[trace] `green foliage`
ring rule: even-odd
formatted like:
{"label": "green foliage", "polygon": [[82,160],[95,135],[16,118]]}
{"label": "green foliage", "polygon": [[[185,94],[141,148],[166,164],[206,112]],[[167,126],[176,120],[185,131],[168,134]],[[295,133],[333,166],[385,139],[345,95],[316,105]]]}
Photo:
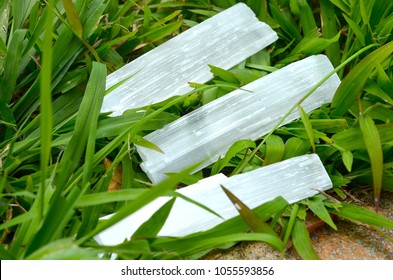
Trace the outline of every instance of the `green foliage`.
{"label": "green foliage", "polygon": [[[204,232],[175,239],[156,236],[166,219],[174,200],[170,200],[128,240],[116,246],[100,246],[92,239],[95,235],[162,195],[176,196],[173,191],[180,182],[189,184],[209,175],[223,172],[229,176],[314,151],[320,156],[340,195],[345,185],[372,184],[376,202],[384,194],[382,190],[393,191],[393,91],[392,53],[393,5],[392,1],[338,0],[307,1],[303,0],[242,1],[251,7],[259,19],[268,23],[278,34],[280,39],[267,49],[261,51],[228,71],[210,64],[214,80],[202,85],[194,84],[196,90],[190,95],[165,101],[143,111],[131,110],[120,116],[112,118],[99,113],[105,92],[106,75],[212,15],[239,2],[235,0],[146,1],[92,0],[11,1],[3,0],[0,5],[0,207],[2,244],[0,251],[0,259],[94,259],[101,255],[108,259],[113,252],[121,259],[152,259],[197,258],[214,248],[226,248],[239,241],[260,240],[285,254],[285,244],[291,241],[301,257],[308,259],[318,258],[312,247],[306,225],[308,210],[332,227],[337,228],[329,214],[378,227],[393,228],[392,221],[366,209],[351,204],[334,202],[320,194],[290,207],[281,197],[250,210],[236,198],[229,194],[233,202],[241,207],[240,215]],[[325,52],[343,80],[331,103],[307,115],[302,109],[300,100],[291,110],[298,108],[302,119],[279,128],[279,124],[266,136],[256,141],[244,139],[233,144],[225,156],[198,174],[189,175],[187,171],[171,175],[167,181],[153,187],[139,167],[140,158],[134,151],[134,143],[161,151],[142,137],[147,133],[160,128],[188,112],[303,57]],[[122,190],[107,192],[117,166],[122,166]],[[108,157],[114,162],[105,170],[102,161]],[[115,213],[110,219],[99,221],[100,216]],[[304,97],[312,94],[316,87]]]}

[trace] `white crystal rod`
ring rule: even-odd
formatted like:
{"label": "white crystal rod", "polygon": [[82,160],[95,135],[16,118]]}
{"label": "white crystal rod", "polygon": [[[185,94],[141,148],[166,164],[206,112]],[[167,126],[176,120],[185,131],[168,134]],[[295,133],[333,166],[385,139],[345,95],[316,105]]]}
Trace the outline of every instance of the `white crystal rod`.
{"label": "white crystal rod", "polygon": [[[180,198],[177,198],[167,219],[158,236],[170,236],[179,237],[210,229],[224,221],[239,215],[237,210],[221,188],[220,184],[224,186],[249,207],[253,209],[277,197],[281,196],[290,203],[296,202],[331,188],[332,183],[321,162],[317,155],[313,154],[293,158],[248,172],[228,178],[224,175],[220,174],[204,179],[193,185],[178,190],[178,192],[204,205],[219,214],[224,220],[198,206]],[[171,198],[167,197],[160,197],[108,229],[96,236],[96,240],[104,245],[116,245],[131,237],[140,225],[147,220],[163,205]]]}
{"label": "white crystal rod", "polygon": [[[153,183],[157,183],[166,178],[165,173],[179,172],[187,167],[203,162],[195,171],[202,169],[223,156],[234,142],[244,139],[256,140],[269,132],[295,103],[299,101],[308,91],[330,72],[333,68],[328,58],[323,55],[317,55],[298,61],[259,79],[245,86],[207,104],[146,136],[145,139],[157,145],[164,153],[138,146],[137,149],[143,161],[141,166]],[[333,96],[340,83],[338,76],[334,74],[308,98],[301,105],[307,113],[326,103],[331,102]],[[294,110],[286,119],[282,125],[290,122],[299,117],[298,111]]]}
{"label": "white crystal rod", "polygon": [[213,77],[208,64],[227,69],[232,67],[264,48],[278,39],[277,34],[266,24],[258,20],[252,10],[242,3],[240,3],[193,27],[129,63],[107,77],[107,90],[122,81],[127,80],[111,92],[105,96],[101,112],[113,112],[113,116],[122,114],[126,110],[150,105],[167,99],[173,96],[182,95],[192,90],[188,82],[205,83]]}

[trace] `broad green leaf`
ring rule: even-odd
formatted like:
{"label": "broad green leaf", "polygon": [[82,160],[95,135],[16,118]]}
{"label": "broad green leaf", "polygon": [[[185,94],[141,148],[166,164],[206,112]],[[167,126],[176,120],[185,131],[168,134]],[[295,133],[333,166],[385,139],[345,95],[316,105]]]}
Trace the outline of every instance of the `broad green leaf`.
{"label": "broad green leaf", "polygon": [[347,120],[343,119],[310,119],[311,124],[314,129],[319,130],[327,129],[332,128],[336,128],[347,127],[348,125],[348,124]]}
{"label": "broad green leaf", "polygon": [[283,141],[282,138],[276,135],[270,135],[266,140],[266,151],[263,166],[266,166],[273,163],[281,161],[284,155],[285,150],[285,146]]}
{"label": "broad green leaf", "polygon": [[343,162],[348,171],[351,172],[353,163],[353,155],[351,151],[349,150],[343,150],[341,153]]}
{"label": "broad green leaf", "polygon": [[[364,141],[362,132],[359,127],[354,127],[356,128],[351,128],[344,131],[336,134],[332,136],[333,142],[343,148],[351,151],[359,149],[367,149]],[[376,125],[376,128],[380,137],[380,140],[382,144],[393,140],[393,124],[391,123],[386,124]]]}
{"label": "broad green leaf", "polygon": [[379,205],[380,194],[382,188],[383,164],[383,157],[381,140],[377,129],[371,117],[366,115],[360,114],[359,119],[360,128],[362,132],[364,142],[371,162],[371,166],[373,178],[373,182],[374,198],[376,204]]}
{"label": "broad green leaf", "polygon": [[154,150],[160,153],[164,154],[164,153],[158,146],[142,137],[141,136],[135,135],[134,138],[135,144],[140,146]]}
{"label": "broad green leaf", "polygon": [[393,50],[393,42],[390,42],[374,51],[365,57],[362,61],[355,65],[341,83],[334,97],[331,105],[332,109],[331,115],[336,116],[340,116],[344,115],[354,102],[362,89],[368,78],[371,72],[375,69],[376,65],[380,63],[392,54]]}
{"label": "broad green leaf", "polygon": [[81,21],[79,17],[78,13],[72,1],[73,0],[62,0],[63,5],[65,9],[66,14],[69,22],[72,29],[78,37],[82,38],[83,31]]}
{"label": "broad green leaf", "polygon": [[225,81],[229,82],[230,83],[238,84],[239,82],[239,81],[234,74],[228,71],[212,65],[208,65],[210,68],[210,72],[214,74],[214,76],[220,77],[221,78]]}
{"label": "broad green leaf", "polygon": [[291,137],[286,141],[285,146],[285,152],[283,158],[283,159],[287,159],[305,154],[308,152],[311,146],[309,141],[299,138],[295,137]]}
{"label": "broad green leaf", "polygon": [[364,208],[352,204],[344,203],[339,204],[341,207],[337,210],[333,208],[328,209],[330,213],[334,214],[339,216],[353,221],[375,226],[382,227],[389,229],[393,229],[393,221],[381,215]]}
{"label": "broad green leaf", "polygon": [[312,212],[317,215],[317,216],[331,227],[336,230],[337,230],[337,228],[332,219],[325,206],[321,197],[317,195],[312,197],[307,200],[308,203],[307,203]]}
{"label": "broad green leaf", "polygon": [[295,248],[298,253],[303,259],[308,260],[314,260],[319,259],[319,258],[312,245],[312,243],[309,234],[307,230],[306,225],[304,220],[296,219],[293,229],[292,234],[292,241]]}
{"label": "broad green leaf", "polygon": [[318,54],[325,50],[329,46],[334,43],[338,41],[340,37],[340,33],[338,33],[333,37],[331,39],[319,38],[317,33],[310,33],[305,36],[299,43],[290,53],[287,57],[279,62],[285,64],[299,59],[305,56]]}
{"label": "broad green leaf", "polygon": [[175,198],[173,198],[170,200],[161,207],[146,221],[134,232],[131,238],[134,239],[139,239],[149,237],[156,237],[164,225],[171,211],[173,205],[175,201]]}
{"label": "broad green leaf", "polygon": [[239,140],[234,143],[229,149],[223,159],[222,159],[218,161],[214,164],[212,169],[211,174],[212,175],[219,173],[224,167],[228,165],[231,159],[237,154],[242,151],[246,149],[253,148],[256,146],[254,141],[248,140]]}

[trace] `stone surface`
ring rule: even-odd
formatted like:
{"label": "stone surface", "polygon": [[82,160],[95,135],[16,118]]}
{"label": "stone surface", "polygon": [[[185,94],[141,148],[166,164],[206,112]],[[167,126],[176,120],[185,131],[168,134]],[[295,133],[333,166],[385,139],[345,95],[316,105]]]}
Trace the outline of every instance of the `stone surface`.
{"label": "stone surface", "polygon": [[[145,139],[157,145],[164,153],[143,147],[137,146],[138,152],[143,160],[141,166],[153,183],[157,183],[166,178],[165,173],[179,172],[188,167],[202,162],[195,171],[199,170],[216,161],[219,157],[223,157],[232,144],[239,140],[247,139],[256,140],[269,132],[296,102],[300,100],[308,91],[328,74],[333,68],[328,58],[323,55],[316,55],[291,64],[207,104],[146,136]],[[338,76],[334,74],[308,98],[301,105],[306,112],[310,112],[326,103],[331,102],[333,96],[340,83]],[[283,124],[289,123],[299,117],[298,110],[294,110],[286,119]]]}
{"label": "stone surface", "polygon": [[[206,206],[217,213],[226,220],[239,215],[235,207],[223,191],[220,185],[224,186],[250,208],[255,208],[279,196],[292,203],[316,194],[319,190],[323,191],[331,188],[332,184],[330,179],[317,155],[313,154],[293,158],[245,173],[228,178],[221,174],[206,178],[193,185],[178,190],[178,192]],[[222,219],[200,207],[181,198],[177,198],[165,223],[158,235],[163,236],[181,236],[210,229],[224,221]],[[140,225],[147,220],[163,205],[171,198],[168,197],[160,197],[120,222],[98,235],[96,240],[105,245],[114,245],[120,243],[131,236]]]}
{"label": "stone surface", "polygon": [[173,96],[182,95],[192,90],[188,82],[205,83],[213,77],[208,64],[225,69],[231,68],[262,49],[278,39],[277,34],[266,24],[258,20],[252,10],[242,3],[236,5],[193,27],[138,58],[111,74],[107,78],[107,90],[120,82],[126,81],[105,96],[101,112],[113,112],[113,116],[122,114],[126,110],[146,106],[163,101]]}
{"label": "stone surface", "polygon": [[[374,230],[364,225],[360,225],[343,219],[339,219],[334,221],[338,229],[337,232],[325,224],[310,235],[315,250],[322,260],[393,260],[393,243]],[[229,249],[225,250],[215,250],[204,257],[204,259],[237,260],[237,259],[248,260],[278,260],[282,259],[295,260],[300,258],[294,249],[290,248],[284,256],[263,243],[259,242],[242,242]],[[381,204],[380,213],[390,219],[393,219],[393,193],[383,192],[381,198]],[[372,190],[364,194],[355,194],[362,201],[351,201],[364,207],[370,207],[372,210],[372,200],[371,196]],[[392,238],[393,236],[393,230],[387,230],[382,230]]]}

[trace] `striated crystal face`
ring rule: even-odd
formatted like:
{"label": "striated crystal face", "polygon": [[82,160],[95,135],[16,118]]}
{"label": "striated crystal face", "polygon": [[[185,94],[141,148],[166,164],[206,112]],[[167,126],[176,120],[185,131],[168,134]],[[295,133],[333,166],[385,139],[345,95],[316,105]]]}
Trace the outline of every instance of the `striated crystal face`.
{"label": "striated crystal face", "polygon": [[[277,197],[281,196],[290,203],[296,202],[331,188],[332,183],[321,162],[317,155],[313,154],[293,158],[245,173],[228,178],[222,173],[202,180],[195,184],[179,190],[178,192],[197,202],[206,206],[220,215],[224,220],[194,204],[180,198],[177,198],[167,219],[159,234],[161,236],[174,236],[178,237],[210,229],[226,220],[238,216],[238,211],[223,191],[220,185],[224,186],[250,208],[254,208]],[[160,197],[120,222],[95,237],[101,244],[114,245],[122,242],[131,236],[141,224],[147,220],[162,206],[171,199],[168,197]]]}
{"label": "striated crystal face", "polygon": [[[293,105],[301,99],[307,92],[330,72],[333,68],[328,58],[323,55],[316,55],[291,64],[226,95],[207,104],[146,136],[145,139],[157,145],[164,153],[138,146],[137,149],[143,161],[141,166],[153,183],[157,183],[166,178],[165,173],[179,172],[189,166],[203,162],[195,171],[199,170],[209,165],[224,155],[233,143],[239,140],[246,139],[256,140],[269,132]],[[309,112],[332,100],[334,94],[340,83],[338,75],[333,75],[308,98],[301,105],[305,111]],[[287,124],[300,116],[296,109],[287,118],[283,124]]]}
{"label": "striated crystal face", "polygon": [[193,27],[161,45],[138,58],[108,76],[107,81],[107,90],[120,82],[125,81],[105,96],[101,112],[113,112],[113,116],[120,115],[126,110],[146,106],[163,101],[171,97],[184,94],[192,90],[188,82],[205,83],[213,77],[208,64],[225,69],[229,69],[264,48],[278,39],[277,34],[266,24],[258,20],[253,12],[243,2],[232,7]]}

